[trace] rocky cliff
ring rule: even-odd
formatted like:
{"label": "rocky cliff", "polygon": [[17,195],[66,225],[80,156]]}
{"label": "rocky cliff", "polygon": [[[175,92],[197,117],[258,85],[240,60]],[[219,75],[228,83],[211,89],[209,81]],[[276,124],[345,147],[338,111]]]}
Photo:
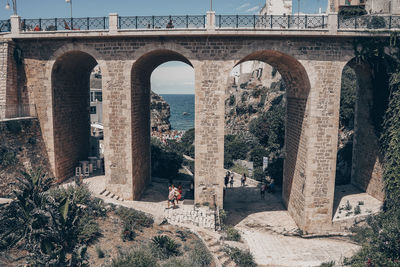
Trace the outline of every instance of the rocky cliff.
{"label": "rocky cliff", "polygon": [[168,103],[159,95],[153,92],[151,92],[151,101],[150,105],[151,115],[151,130],[154,131],[164,132],[165,131],[171,130],[171,126],[169,121],[170,115],[170,107]]}
{"label": "rocky cliff", "polygon": [[228,87],[226,92],[225,111],[225,134],[241,134],[249,132],[249,125],[250,121],[260,116],[263,112],[267,111],[278,97],[282,97],[285,92],[284,83],[279,73],[273,68],[271,66],[264,63],[255,62],[254,64],[249,66],[247,71],[243,73],[239,73],[233,78],[231,83]]}

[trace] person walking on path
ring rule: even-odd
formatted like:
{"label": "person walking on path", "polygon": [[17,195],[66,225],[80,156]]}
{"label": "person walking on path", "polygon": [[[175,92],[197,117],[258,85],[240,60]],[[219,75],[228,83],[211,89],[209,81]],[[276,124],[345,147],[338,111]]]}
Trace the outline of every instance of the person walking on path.
{"label": "person walking on path", "polygon": [[241,178],[241,186],[245,186],[246,180],[246,175],[244,172]]}
{"label": "person walking on path", "polygon": [[274,193],[275,189],[274,190],[275,183],[274,179],[271,179],[271,181],[268,187],[268,192],[270,193]]}
{"label": "person walking on path", "polygon": [[260,189],[261,199],[264,200],[265,198],[266,184],[267,183],[262,183]]}
{"label": "person walking on path", "polygon": [[234,175],[232,174],[230,178],[230,188],[233,188],[234,180]]}
{"label": "person walking on path", "polygon": [[169,186],[168,202],[168,210],[170,207],[170,203],[174,204],[173,205],[173,208],[176,208],[175,201],[175,188],[173,186]]}
{"label": "person walking on path", "polygon": [[226,189],[228,186],[230,176],[230,172],[228,171],[226,174],[225,179],[224,177],[224,182]]}

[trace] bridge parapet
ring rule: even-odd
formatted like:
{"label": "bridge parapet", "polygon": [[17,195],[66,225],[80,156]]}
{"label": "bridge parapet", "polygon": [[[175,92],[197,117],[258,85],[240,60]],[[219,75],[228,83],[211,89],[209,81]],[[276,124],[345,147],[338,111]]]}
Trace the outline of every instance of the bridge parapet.
{"label": "bridge parapet", "polygon": [[52,36],[56,33],[62,33],[67,36],[79,35],[83,33],[89,37],[93,35],[116,35],[131,34],[152,35],[155,31],[159,35],[163,35],[162,31],[169,35],[188,33],[198,34],[203,31],[207,34],[227,33],[229,31],[244,34],[250,33],[254,34],[321,35],[358,35],[374,33],[375,34],[387,34],[392,31],[400,31],[400,15],[374,15],[352,16],[340,16],[336,13],[330,13],[326,15],[217,15],[213,12],[208,12],[207,15],[159,16],[119,16],[115,13],[111,13],[108,17],[29,19],[22,19],[17,16],[12,16],[10,20],[0,20],[0,33],[7,35],[11,33],[13,38],[23,38]]}

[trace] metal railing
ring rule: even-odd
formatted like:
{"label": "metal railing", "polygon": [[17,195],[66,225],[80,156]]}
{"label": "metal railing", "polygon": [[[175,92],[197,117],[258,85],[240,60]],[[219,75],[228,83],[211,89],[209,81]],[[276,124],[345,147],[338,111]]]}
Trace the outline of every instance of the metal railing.
{"label": "metal railing", "polygon": [[182,29],[204,29],[206,24],[206,15],[186,15],[182,16],[119,16],[118,27],[120,29]]}
{"label": "metal railing", "polygon": [[327,16],[319,15],[252,15],[217,15],[216,18],[217,23],[216,28],[242,28],[265,29],[323,29],[327,28]]}
{"label": "metal railing", "polygon": [[23,19],[21,22],[21,31],[62,31],[75,30],[79,31],[94,30],[108,30],[109,26],[109,17],[88,17],[86,18],[62,18],[40,19]]}
{"label": "metal railing", "polygon": [[33,104],[8,104],[6,105],[0,105],[0,120],[3,119],[7,119],[25,117],[37,117],[36,106]]}
{"label": "metal railing", "polygon": [[391,16],[377,15],[365,15],[361,16],[338,16],[338,30],[355,30],[378,29],[384,29],[388,30],[393,29],[400,29],[400,16],[396,16],[392,15]]}
{"label": "metal railing", "polygon": [[0,20],[0,32],[10,32],[11,30],[11,25],[10,20]]}

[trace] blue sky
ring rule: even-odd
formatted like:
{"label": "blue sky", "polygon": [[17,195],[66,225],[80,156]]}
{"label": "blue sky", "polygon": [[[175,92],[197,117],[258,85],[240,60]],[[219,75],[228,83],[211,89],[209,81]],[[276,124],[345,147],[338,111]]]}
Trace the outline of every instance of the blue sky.
{"label": "blue sky", "polygon": [[[210,5],[210,0],[150,0],[146,1],[140,0],[72,0],[73,4],[73,17],[104,16],[114,12],[124,16],[133,15],[170,15],[205,14]],[[69,5],[63,0],[17,0],[18,13],[21,17],[28,18],[39,18],[66,17],[70,17],[70,10]],[[255,14],[265,4],[265,0],[213,0],[213,9],[219,14]],[[313,13],[317,12],[320,6],[322,10],[326,10],[327,0],[300,0],[301,12]],[[8,18],[13,11],[4,9],[7,0],[0,0],[0,19]],[[297,12],[297,0],[293,0],[293,6],[294,12]]]}
{"label": "blue sky", "polygon": [[[148,15],[195,15],[204,14],[210,9],[210,0],[147,0],[149,1],[137,0],[72,0],[73,4],[73,17],[83,17],[106,16],[110,13],[117,13],[123,16]],[[177,62],[169,62],[158,67],[153,73],[151,78],[152,82],[152,88],[155,92],[165,94],[194,94],[194,76],[193,69],[189,66],[183,63]],[[66,17],[70,17],[70,5],[63,0],[17,0],[18,14],[23,18],[43,18]],[[256,14],[265,3],[265,0],[213,0],[213,9],[218,14]],[[317,13],[320,6],[325,12],[328,0],[300,0],[300,11],[304,13]],[[4,8],[6,4],[7,0],[0,0],[0,19],[8,19],[12,12],[12,7],[9,11]],[[297,8],[298,0],[293,0],[293,12],[297,13]],[[11,4],[12,0],[8,0]]]}

